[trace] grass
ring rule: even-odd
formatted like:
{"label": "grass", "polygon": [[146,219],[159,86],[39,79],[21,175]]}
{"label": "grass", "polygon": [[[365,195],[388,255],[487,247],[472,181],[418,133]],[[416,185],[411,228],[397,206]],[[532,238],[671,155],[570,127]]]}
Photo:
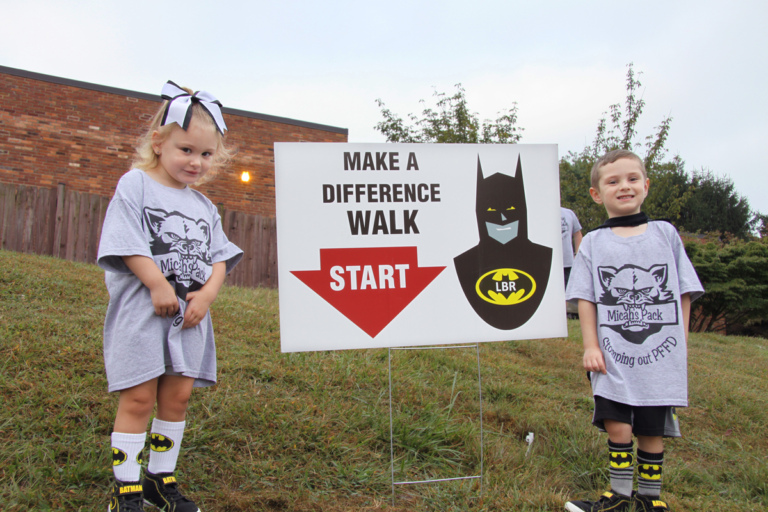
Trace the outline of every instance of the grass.
{"label": "grass", "polygon": [[[578,321],[569,321],[569,338],[481,344],[484,443],[483,478],[396,487],[392,506],[387,350],[280,354],[277,291],[225,287],[213,307],[219,358],[219,385],[194,392],[178,472],[186,490],[206,512],[225,511],[558,511],[572,497],[594,497],[607,488],[606,438],[589,425],[592,406],[588,384],[580,367],[581,347]],[[107,393],[101,353],[101,329],[108,299],[98,267],[0,250],[0,510],[7,512],[34,510],[105,510],[111,478],[109,439],[118,397]],[[768,498],[768,340],[693,333],[689,347],[690,407],[679,411],[684,438],[666,443],[664,497],[674,511],[766,511]],[[476,351],[472,349],[392,351],[395,480],[406,481],[480,474],[480,441]],[[535,437],[530,449],[524,438],[531,431]]]}

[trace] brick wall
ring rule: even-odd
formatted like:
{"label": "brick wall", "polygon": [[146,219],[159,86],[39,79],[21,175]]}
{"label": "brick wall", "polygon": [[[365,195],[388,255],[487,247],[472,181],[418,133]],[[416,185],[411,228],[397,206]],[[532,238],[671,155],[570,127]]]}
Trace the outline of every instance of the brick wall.
{"label": "brick wall", "polygon": [[[52,188],[63,182],[69,190],[111,196],[119,177],[129,169],[136,141],[143,133],[150,119],[159,106],[159,96],[73,81],[0,66],[0,183]],[[212,181],[198,188],[217,204],[222,204],[224,208],[250,214],[275,217],[273,142],[301,141],[324,142],[347,142],[347,130],[328,126],[225,108],[224,118],[229,129],[226,141],[238,151],[234,161]],[[240,173],[245,170],[251,173],[251,182],[240,182]]]}

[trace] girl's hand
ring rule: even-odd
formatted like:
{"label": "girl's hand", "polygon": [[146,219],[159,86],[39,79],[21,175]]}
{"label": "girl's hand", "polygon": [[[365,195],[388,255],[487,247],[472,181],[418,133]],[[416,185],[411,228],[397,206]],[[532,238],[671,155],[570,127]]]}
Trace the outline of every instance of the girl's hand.
{"label": "girl's hand", "polygon": [[173,286],[167,281],[163,280],[162,282],[150,289],[152,303],[156,314],[162,317],[172,317],[178,312],[179,308],[178,300]]}
{"label": "girl's hand", "polygon": [[604,358],[602,352],[599,348],[587,348],[584,353],[583,362],[585,370],[593,372],[599,372],[603,374],[607,374]]}
{"label": "girl's hand", "polygon": [[196,327],[205,317],[211,304],[214,302],[226,276],[226,264],[223,262],[215,262],[213,266],[212,274],[206,283],[199,290],[187,293],[186,297],[187,305],[182,328]]}
{"label": "girl's hand", "polygon": [[172,317],[178,312],[179,308],[178,301],[174,287],[169,283],[152,258],[146,256],[136,255],[124,256],[123,260],[134,275],[149,289],[154,310],[157,315],[163,317]]}
{"label": "girl's hand", "polygon": [[211,304],[215,298],[215,294],[212,298],[204,288],[196,291],[187,293],[186,297],[187,303],[184,318],[183,329],[197,326],[205,317]]}

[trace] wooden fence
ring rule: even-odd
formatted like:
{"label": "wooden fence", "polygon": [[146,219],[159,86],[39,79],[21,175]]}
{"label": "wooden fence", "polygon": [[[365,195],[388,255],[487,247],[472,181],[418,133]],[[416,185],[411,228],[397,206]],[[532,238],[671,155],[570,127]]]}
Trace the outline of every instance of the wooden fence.
{"label": "wooden fence", "polygon": [[[102,225],[109,201],[108,197],[66,190],[63,184],[51,189],[29,186],[19,186],[0,183],[0,249],[51,256],[68,260],[95,264]],[[249,287],[277,287],[277,248],[275,219],[220,209],[223,228],[229,239],[244,250],[244,257],[228,278],[227,283]]]}

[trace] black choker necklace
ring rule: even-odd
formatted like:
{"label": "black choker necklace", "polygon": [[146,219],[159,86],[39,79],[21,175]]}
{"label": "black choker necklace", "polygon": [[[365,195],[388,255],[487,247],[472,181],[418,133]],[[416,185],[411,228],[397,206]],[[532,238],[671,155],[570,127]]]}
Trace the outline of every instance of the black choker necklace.
{"label": "black choker necklace", "polygon": [[596,229],[616,227],[623,227],[636,226],[647,223],[649,219],[645,213],[641,212],[639,213],[625,216],[610,218],[597,228]]}

